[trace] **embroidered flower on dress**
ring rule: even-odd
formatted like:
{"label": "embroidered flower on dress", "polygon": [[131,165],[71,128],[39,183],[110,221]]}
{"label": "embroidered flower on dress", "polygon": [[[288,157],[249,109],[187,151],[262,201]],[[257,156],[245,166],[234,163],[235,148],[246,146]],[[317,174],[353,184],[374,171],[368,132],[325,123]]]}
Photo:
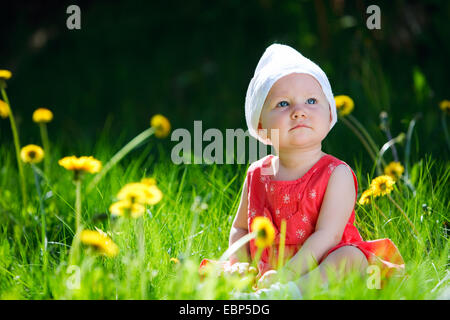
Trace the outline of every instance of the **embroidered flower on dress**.
{"label": "embroidered flower on dress", "polygon": [[302,221],[305,223],[309,223],[309,220],[307,215],[305,213],[302,217]]}
{"label": "embroidered flower on dress", "polygon": [[298,239],[300,239],[304,237],[305,233],[305,231],[301,229],[300,229],[298,230],[297,230],[296,234]]}
{"label": "embroidered flower on dress", "polygon": [[283,197],[283,202],[287,204],[288,202],[289,204],[290,198],[289,194],[285,194]]}
{"label": "embroidered flower on dress", "polygon": [[316,191],[317,190],[313,189],[309,192],[309,196],[311,199],[315,199],[316,195]]}
{"label": "embroidered flower on dress", "polygon": [[280,211],[281,210],[277,209],[275,211],[276,216],[278,217],[280,215]]}
{"label": "embroidered flower on dress", "polygon": [[256,210],[255,209],[251,209],[250,212],[250,217],[252,217],[252,218],[256,216]]}

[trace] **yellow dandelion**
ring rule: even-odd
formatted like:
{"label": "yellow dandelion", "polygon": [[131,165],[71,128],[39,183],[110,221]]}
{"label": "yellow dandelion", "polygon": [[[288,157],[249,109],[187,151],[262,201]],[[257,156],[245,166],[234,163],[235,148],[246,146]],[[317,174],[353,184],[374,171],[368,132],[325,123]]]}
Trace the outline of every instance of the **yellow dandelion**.
{"label": "yellow dandelion", "polygon": [[172,263],[177,264],[179,263],[179,259],[172,257],[171,259],[170,257],[170,262],[174,262]]}
{"label": "yellow dandelion", "polygon": [[26,163],[37,163],[41,162],[44,157],[44,150],[39,146],[32,144],[31,144],[22,148],[20,154],[22,161]]}
{"label": "yellow dandelion", "polygon": [[0,70],[0,79],[2,79],[7,80],[11,78],[12,74],[9,70]]}
{"label": "yellow dandelion", "polygon": [[391,162],[385,167],[384,172],[387,175],[391,176],[394,180],[398,180],[402,175],[404,171],[404,167],[402,166],[400,162]]}
{"label": "yellow dandelion", "polygon": [[114,203],[109,207],[109,211],[110,211],[112,215],[119,216],[123,216],[127,217],[130,216],[133,218],[137,218],[143,215],[145,211],[145,207],[141,204],[137,203],[134,203],[128,200],[121,200]]}
{"label": "yellow dandelion", "polygon": [[157,114],[151,118],[150,124],[155,130],[155,136],[159,138],[164,138],[168,136],[170,132],[171,128],[171,125],[168,119],[162,115],[161,114]]}
{"label": "yellow dandelion", "polygon": [[444,100],[440,102],[439,106],[441,110],[449,114],[450,114],[450,101],[448,100]]}
{"label": "yellow dandelion", "polygon": [[0,100],[0,117],[4,118],[4,119],[8,117],[10,112],[10,110],[8,104],[2,100]]}
{"label": "yellow dandelion", "polygon": [[370,203],[370,200],[373,195],[371,189],[365,190],[362,194],[358,203],[361,205],[364,205]]}
{"label": "yellow dandelion", "polygon": [[83,230],[80,235],[80,239],[83,244],[90,246],[96,249],[100,253],[109,257],[113,257],[117,255],[119,250],[118,246],[103,232],[96,231],[92,230]]}
{"label": "yellow dandelion", "polygon": [[83,171],[91,173],[95,173],[100,171],[101,167],[101,161],[96,159],[91,156],[85,156],[79,157],[73,156],[69,156],[63,158],[58,161],[58,164],[68,170],[75,171],[80,172],[78,171]]}
{"label": "yellow dandelion", "polygon": [[395,182],[393,178],[387,175],[384,175],[374,178],[371,183],[370,188],[372,190],[373,196],[377,197],[379,196],[383,196],[392,192]]}
{"label": "yellow dandelion", "polygon": [[152,185],[148,187],[147,196],[147,204],[153,205],[161,201],[163,195],[160,189],[155,185]]}
{"label": "yellow dandelion", "polygon": [[53,113],[48,109],[44,108],[39,108],[35,110],[32,116],[32,120],[37,123],[46,123],[52,121],[53,117]]}
{"label": "yellow dandelion", "polygon": [[334,97],[336,105],[337,110],[340,116],[344,116],[350,114],[354,108],[354,101],[349,96],[343,95],[339,95]]}
{"label": "yellow dandelion", "polygon": [[266,217],[256,217],[253,221],[251,225],[251,231],[257,233],[255,240],[255,245],[259,248],[265,248],[269,246],[273,243],[275,236],[275,230],[273,225],[270,220]]}
{"label": "yellow dandelion", "polygon": [[129,183],[127,184],[121,188],[116,197],[120,200],[125,200],[130,202],[133,203],[137,202],[138,203],[146,203],[147,199],[147,194],[146,190],[145,190],[148,186],[142,183]]}
{"label": "yellow dandelion", "polygon": [[143,204],[153,205],[159,202],[162,198],[163,194],[156,185],[149,185],[142,183],[129,183],[122,188],[117,195],[118,200],[126,200]]}
{"label": "yellow dandelion", "polygon": [[145,184],[149,186],[152,185],[156,185],[156,179],[152,178],[142,178],[141,181],[141,183]]}

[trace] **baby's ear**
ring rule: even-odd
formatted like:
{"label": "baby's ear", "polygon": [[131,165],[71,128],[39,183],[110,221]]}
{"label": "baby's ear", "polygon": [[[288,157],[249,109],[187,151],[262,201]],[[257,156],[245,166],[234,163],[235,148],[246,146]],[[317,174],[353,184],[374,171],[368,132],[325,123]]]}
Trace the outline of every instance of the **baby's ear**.
{"label": "baby's ear", "polygon": [[329,106],[330,115],[330,119],[329,120],[331,124],[333,118],[332,115],[331,107]]}

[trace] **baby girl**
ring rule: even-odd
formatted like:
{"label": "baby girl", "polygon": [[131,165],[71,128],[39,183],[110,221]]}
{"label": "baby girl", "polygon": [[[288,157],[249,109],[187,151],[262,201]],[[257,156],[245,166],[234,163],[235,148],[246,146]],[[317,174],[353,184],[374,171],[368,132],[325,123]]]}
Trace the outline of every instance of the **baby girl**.
{"label": "baby girl", "polygon": [[[277,156],[269,155],[251,164],[248,169],[244,183],[240,204],[231,228],[229,246],[250,232],[254,217],[266,217],[273,223],[276,235],[273,245],[263,250],[258,265],[258,288],[260,292],[277,291],[282,287],[298,297],[313,276],[326,283],[328,269],[343,275],[354,270],[366,275],[366,268],[372,264],[379,265],[382,277],[404,268],[404,262],[395,245],[388,239],[363,241],[355,225],[354,207],[357,197],[357,179],[351,168],[344,162],[322,151],[322,142],[337,120],[336,106],[329,81],[320,67],[289,46],[274,43],[267,48],[260,60],[248,88],[245,104],[245,112],[249,133],[257,139],[274,147]],[[253,239],[230,258],[231,269],[245,271],[258,251]],[[286,229],[283,267],[277,271],[278,251],[282,220],[286,221]]]}

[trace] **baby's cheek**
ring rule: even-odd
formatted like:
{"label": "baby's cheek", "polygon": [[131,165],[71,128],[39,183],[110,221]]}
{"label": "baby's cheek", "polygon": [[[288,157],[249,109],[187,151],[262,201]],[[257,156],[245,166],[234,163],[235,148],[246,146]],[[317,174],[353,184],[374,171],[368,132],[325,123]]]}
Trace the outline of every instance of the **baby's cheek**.
{"label": "baby's cheek", "polygon": [[323,110],[319,116],[321,124],[321,127],[328,129],[332,120],[332,115],[328,108],[327,110]]}
{"label": "baby's cheek", "polygon": [[326,118],[329,124],[332,120],[332,115],[331,110],[329,105],[328,104],[325,108],[325,120]]}

